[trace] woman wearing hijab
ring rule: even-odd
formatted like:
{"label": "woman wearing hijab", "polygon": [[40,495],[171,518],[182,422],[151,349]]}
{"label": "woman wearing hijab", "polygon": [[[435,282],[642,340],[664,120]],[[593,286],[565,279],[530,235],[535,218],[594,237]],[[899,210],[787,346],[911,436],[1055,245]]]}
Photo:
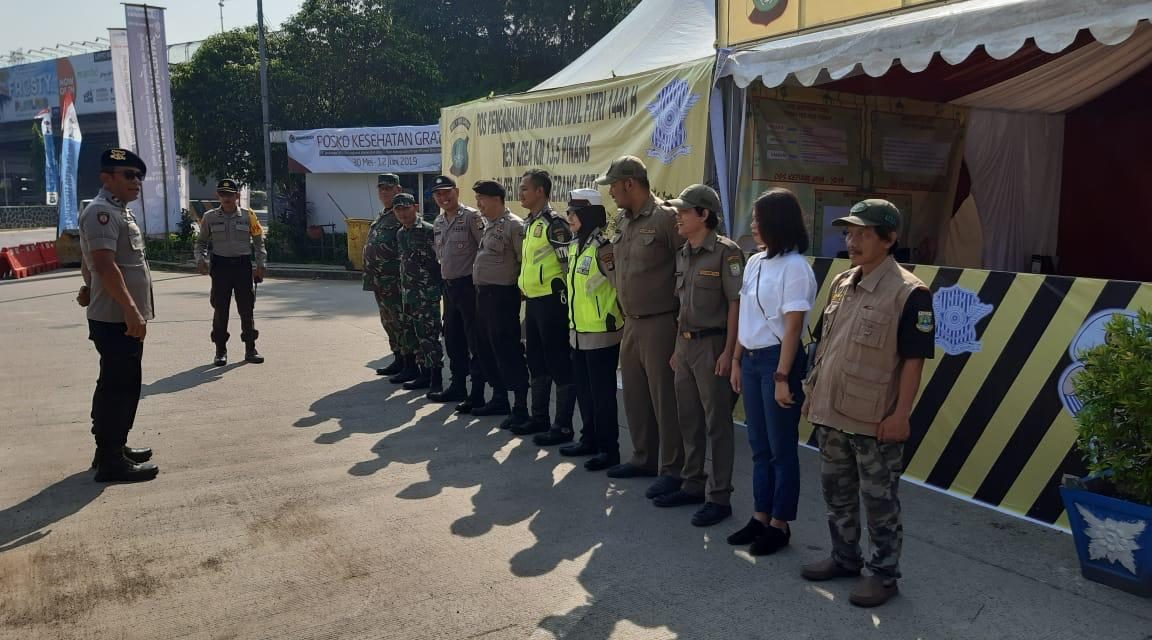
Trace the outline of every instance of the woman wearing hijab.
{"label": "woman wearing hijab", "polygon": [[801,334],[818,289],[812,269],[804,256],[810,244],[798,200],[791,191],[779,188],[767,191],[755,201],[751,229],[762,251],[750,258],[744,271],[736,348],[731,376],[732,389],[743,395],[748,435],[753,455],[754,515],[745,527],[727,538],[730,545],[750,545],[749,554],[766,556],[789,544],[791,534],[789,522],[796,519],[799,496],[798,428],[803,400],[802,380],[805,369],[805,355],[801,348]]}
{"label": "woman wearing hijab", "polygon": [[595,189],[579,189],[569,192],[568,221],[575,238],[569,251],[568,293],[569,299],[570,339],[573,350],[573,377],[582,424],[579,442],[559,449],[562,456],[594,456],[585,461],[584,468],[590,471],[600,471],[619,464],[620,459],[618,438],[616,377],[624,319],[616,299],[614,254],[612,245],[604,235],[607,219],[600,193]]}

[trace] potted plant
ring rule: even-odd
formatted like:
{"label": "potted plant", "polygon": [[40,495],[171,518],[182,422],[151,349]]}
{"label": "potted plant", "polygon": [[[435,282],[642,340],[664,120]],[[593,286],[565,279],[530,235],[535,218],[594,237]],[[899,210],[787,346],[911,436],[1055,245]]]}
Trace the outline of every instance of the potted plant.
{"label": "potted plant", "polygon": [[1141,310],[1136,316],[1116,313],[1107,325],[1104,343],[1085,351],[1079,356],[1085,367],[1072,384],[1082,407],[1076,415],[1079,431],[1077,446],[1091,472],[1087,479],[1060,487],[1084,577],[1143,596],[1152,596],[1152,312]]}

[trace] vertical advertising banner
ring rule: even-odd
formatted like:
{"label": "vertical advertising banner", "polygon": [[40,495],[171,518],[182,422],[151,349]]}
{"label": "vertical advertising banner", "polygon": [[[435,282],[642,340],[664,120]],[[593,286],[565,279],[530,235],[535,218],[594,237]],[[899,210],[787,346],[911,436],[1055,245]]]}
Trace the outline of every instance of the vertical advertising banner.
{"label": "vertical advertising banner", "polygon": [[45,173],[44,186],[46,197],[45,204],[49,206],[58,206],[59,194],[59,182],[58,167],[56,157],[56,149],[50,109],[45,109],[36,115],[36,119],[39,120],[40,132],[45,152]]}
{"label": "vertical advertising banner", "polygon": [[60,186],[58,236],[64,230],[78,229],[77,171],[82,137],[72,94],[67,92],[63,97],[62,120],[62,141],[60,167]]}
{"label": "vertical advertising banner", "polygon": [[179,174],[174,145],[169,74],[163,8],[142,5],[125,5],[127,45],[130,71],[134,126],[137,147],[136,152],[147,165],[147,173],[140,199],[135,206],[142,215],[144,234],[151,236],[163,236],[178,229],[180,218]]}
{"label": "vertical advertising banner", "polygon": [[131,77],[128,50],[127,33],[125,29],[109,29],[110,50],[113,76],[113,90],[115,97],[116,117],[119,147],[137,152],[131,84]]}
{"label": "vertical advertising banner", "polygon": [[442,109],[440,122],[444,171],[455,177],[466,203],[471,201],[471,185],[482,178],[500,181],[511,194],[517,194],[522,173],[533,168],[544,168],[553,174],[552,197],[562,206],[570,189],[595,187],[594,181],[618,155],[636,155],[646,163],[653,192],[665,197],[676,197],[684,187],[703,180],[707,152],[708,108],[714,58],[681,66],[572,87],[485,99]]}

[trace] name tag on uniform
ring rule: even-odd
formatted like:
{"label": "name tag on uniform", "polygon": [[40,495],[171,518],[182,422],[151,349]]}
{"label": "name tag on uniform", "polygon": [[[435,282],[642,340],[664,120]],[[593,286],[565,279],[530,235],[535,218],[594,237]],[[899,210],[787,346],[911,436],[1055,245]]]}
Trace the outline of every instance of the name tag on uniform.
{"label": "name tag on uniform", "polygon": [[588,275],[590,272],[592,257],[590,256],[584,256],[581,260],[577,267],[577,272],[582,275]]}
{"label": "name tag on uniform", "polygon": [[705,270],[701,270],[698,274],[702,276],[719,277],[720,273],[716,271]]}
{"label": "name tag on uniform", "polygon": [[649,235],[653,235],[657,232],[655,228],[642,228],[638,229],[638,234]]}

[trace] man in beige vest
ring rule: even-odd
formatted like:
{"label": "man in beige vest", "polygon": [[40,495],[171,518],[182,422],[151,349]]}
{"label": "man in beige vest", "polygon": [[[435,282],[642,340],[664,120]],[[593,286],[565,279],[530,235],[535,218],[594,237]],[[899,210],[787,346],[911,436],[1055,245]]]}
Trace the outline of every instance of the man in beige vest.
{"label": "man in beige vest", "polygon": [[[836,276],[830,287],[830,299],[824,310],[815,362],[805,382],[804,414],[815,426],[822,459],[821,478],[833,547],[831,557],[803,567],[802,577],[814,581],[859,576],[865,566],[870,574],[861,578],[848,598],[852,604],[868,608],[881,605],[898,593],[899,561],[903,536],[898,486],[904,463],[904,445],[910,434],[910,416],[920,384],[924,360],[934,356],[935,325],[931,294],[923,282],[892,259],[902,215],[889,201],[870,199],[854,205],[849,215],[832,223],[845,228],[845,239],[853,268]],[[873,553],[866,563],[861,553],[859,504],[863,498]]]}

